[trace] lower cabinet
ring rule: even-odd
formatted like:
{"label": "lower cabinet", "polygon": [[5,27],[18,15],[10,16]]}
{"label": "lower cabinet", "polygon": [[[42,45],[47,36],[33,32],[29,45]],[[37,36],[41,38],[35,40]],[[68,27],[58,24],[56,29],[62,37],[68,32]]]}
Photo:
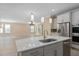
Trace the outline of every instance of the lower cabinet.
{"label": "lower cabinet", "polygon": [[55,50],[55,46],[54,45],[51,45],[44,47],[44,55],[47,56],[56,56],[57,55],[57,51]]}
{"label": "lower cabinet", "polygon": [[57,43],[49,45],[39,48],[27,51],[24,51],[18,54],[18,55],[25,56],[63,56],[63,42],[58,42],[60,43]]}
{"label": "lower cabinet", "polygon": [[43,48],[40,48],[32,50],[28,51],[25,51],[20,54],[23,56],[43,56]]}
{"label": "lower cabinet", "polygon": [[54,45],[49,45],[45,47],[44,48],[44,55],[47,56],[63,56],[63,48],[62,44],[63,44],[61,41],[60,43],[52,44]]}
{"label": "lower cabinet", "polygon": [[69,40],[67,40],[63,42],[63,55],[66,56],[70,56],[71,52],[71,41]]}
{"label": "lower cabinet", "polygon": [[57,56],[63,56],[63,46],[59,46],[56,50],[57,52]]}

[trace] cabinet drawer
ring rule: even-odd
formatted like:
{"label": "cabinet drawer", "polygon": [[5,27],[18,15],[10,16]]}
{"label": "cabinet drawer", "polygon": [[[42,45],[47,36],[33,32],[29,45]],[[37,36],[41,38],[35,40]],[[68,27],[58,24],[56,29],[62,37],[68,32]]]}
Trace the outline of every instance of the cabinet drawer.
{"label": "cabinet drawer", "polygon": [[31,51],[26,51],[22,52],[22,55],[25,56],[43,56],[43,48],[37,48],[39,49],[29,50]]}

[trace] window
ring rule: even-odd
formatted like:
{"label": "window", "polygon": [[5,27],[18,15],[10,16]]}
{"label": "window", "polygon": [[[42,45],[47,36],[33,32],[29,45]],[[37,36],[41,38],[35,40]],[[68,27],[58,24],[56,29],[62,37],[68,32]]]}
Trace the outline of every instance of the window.
{"label": "window", "polygon": [[11,31],[10,24],[5,24],[4,28],[5,28],[4,32],[5,30],[5,33],[10,33]]}
{"label": "window", "polygon": [[33,31],[35,30],[33,25],[31,25],[31,32],[35,32]]}
{"label": "window", "polygon": [[11,32],[11,28],[10,24],[0,24],[0,33],[10,33]]}
{"label": "window", "polygon": [[3,33],[3,24],[0,24],[0,33]]}

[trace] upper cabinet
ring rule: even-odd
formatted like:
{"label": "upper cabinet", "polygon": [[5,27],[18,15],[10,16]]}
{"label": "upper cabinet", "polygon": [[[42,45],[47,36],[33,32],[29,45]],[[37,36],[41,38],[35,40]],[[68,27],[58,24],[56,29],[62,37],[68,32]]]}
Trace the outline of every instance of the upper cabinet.
{"label": "upper cabinet", "polygon": [[57,16],[57,23],[62,23],[63,22],[62,19],[62,15],[58,15],[60,16]]}
{"label": "upper cabinet", "polygon": [[69,12],[62,14],[58,16],[57,17],[57,23],[68,22],[70,22],[70,12]]}
{"label": "upper cabinet", "polygon": [[[76,11],[72,12],[72,25],[76,25],[79,24],[79,11]],[[78,8],[78,10],[79,10],[79,9]]]}

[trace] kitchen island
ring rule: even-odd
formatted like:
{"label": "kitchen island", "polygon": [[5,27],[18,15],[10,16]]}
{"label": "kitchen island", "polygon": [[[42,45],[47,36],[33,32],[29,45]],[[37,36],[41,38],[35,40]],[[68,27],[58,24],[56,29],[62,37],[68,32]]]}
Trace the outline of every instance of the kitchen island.
{"label": "kitchen island", "polygon": [[44,40],[43,36],[38,36],[40,37],[31,37],[22,39],[16,40],[16,44],[17,54],[19,56],[63,56],[63,42],[67,40],[68,40],[72,39],[69,37],[55,36],[47,36],[46,39],[52,38],[50,39],[57,39],[54,41],[44,43],[39,41],[40,40]]}

